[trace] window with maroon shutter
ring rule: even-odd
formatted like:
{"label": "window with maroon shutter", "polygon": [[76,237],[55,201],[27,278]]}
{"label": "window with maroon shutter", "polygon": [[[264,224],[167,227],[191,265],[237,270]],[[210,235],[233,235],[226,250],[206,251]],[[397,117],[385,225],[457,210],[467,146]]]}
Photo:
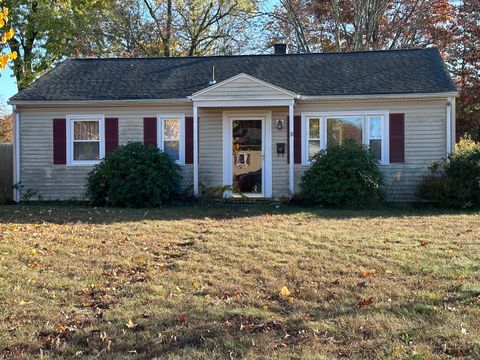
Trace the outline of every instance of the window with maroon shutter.
{"label": "window with maroon shutter", "polygon": [[391,113],[389,121],[389,138],[390,160],[391,163],[401,163],[405,162],[405,113]]}
{"label": "window with maroon shutter", "polygon": [[66,119],[53,119],[53,164],[66,164],[67,155],[66,154],[66,147],[67,143],[66,136]]}
{"label": "window with maroon shutter", "polygon": [[149,144],[157,146],[157,118],[155,117],[147,117],[145,118],[144,119],[144,143],[145,145],[149,145]]}
{"label": "window with maroon shutter", "polygon": [[118,122],[118,118],[105,118],[105,154],[107,154],[114,150],[114,149],[118,147],[119,143]]}
{"label": "window with maroon shutter", "polygon": [[193,164],[193,155],[194,157],[193,150],[193,117],[185,117],[185,164]]}

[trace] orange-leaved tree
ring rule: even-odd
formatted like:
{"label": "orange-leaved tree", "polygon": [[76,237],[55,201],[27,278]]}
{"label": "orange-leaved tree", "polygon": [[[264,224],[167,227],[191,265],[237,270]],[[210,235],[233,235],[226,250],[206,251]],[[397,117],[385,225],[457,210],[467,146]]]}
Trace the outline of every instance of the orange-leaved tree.
{"label": "orange-leaved tree", "polygon": [[[1,44],[3,45],[15,35],[15,31],[11,27],[7,27],[8,23],[8,19],[9,11],[8,7],[0,7],[0,26]],[[17,57],[17,53],[14,51],[7,53],[4,52],[0,53],[0,70],[4,70],[9,62],[13,60]]]}

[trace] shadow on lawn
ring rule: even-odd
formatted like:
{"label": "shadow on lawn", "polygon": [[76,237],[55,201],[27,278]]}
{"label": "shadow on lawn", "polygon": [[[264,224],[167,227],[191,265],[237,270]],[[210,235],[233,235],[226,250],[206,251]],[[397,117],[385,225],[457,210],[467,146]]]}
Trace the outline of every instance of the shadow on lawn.
{"label": "shadow on lawn", "polygon": [[[319,302],[314,308],[300,308],[290,312],[287,305],[273,314],[269,313],[263,318],[240,314],[242,307],[237,309],[233,306],[225,313],[219,313],[214,306],[190,306],[185,313],[185,319],[180,319],[176,308],[168,318],[161,321],[147,314],[143,318],[135,320],[135,326],[129,328],[119,319],[100,320],[87,328],[72,332],[42,331],[36,333],[45,355],[62,358],[70,358],[76,355],[116,359],[127,358],[150,359],[154,357],[176,356],[187,357],[195,353],[196,359],[201,354],[203,358],[241,358],[252,353],[259,358],[272,357],[272,351],[282,349],[292,356],[298,351],[312,349],[312,354],[322,348],[324,355],[360,358],[365,359],[374,358],[388,350],[385,346],[385,336],[363,326],[360,318],[357,328],[350,326],[357,316],[384,319],[388,317],[393,321],[397,320],[405,325],[402,331],[387,333],[386,337],[391,346],[410,339],[427,345],[439,355],[449,355],[459,357],[475,358],[480,355],[480,346],[463,341],[460,336],[433,339],[417,324],[425,322],[426,327],[441,325],[446,320],[442,312],[446,307],[472,301],[479,293],[468,291],[462,291],[448,299],[421,303],[410,301],[397,305],[383,304],[360,308],[354,303],[345,303],[341,310],[336,312],[326,311]],[[18,348],[10,349],[11,354],[39,354],[40,348],[19,345]],[[314,331],[309,321],[336,324],[333,330]],[[293,316],[308,309],[310,316],[301,318]],[[341,323],[346,316],[351,322]],[[449,348],[443,347],[446,342]]]}
{"label": "shadow on lawn", "polygon": [[223,203],[201,204],[184,204],[168,205],[157,208],[133,209],[106,207],[96,207],[80,204],[50,202],[35,203],[0,206],[0,222],[6,223],[10,222],[19,223],[40,223],[44,222],[59,224],[73,223],[102,224],[109,224],[123,222],[132,222],[148,220],[199,220],[210,219],[215,220],[230,219],[271,215],[304,215],[327,219],[365,219],[377,217],[385,218],[396,217],[456,215],[476,213],[480,210],[457,210],[426,208],[418,208],[411,206],[388,206],[378,209],[357,209],[319,208],[285,204],[239,204]]}

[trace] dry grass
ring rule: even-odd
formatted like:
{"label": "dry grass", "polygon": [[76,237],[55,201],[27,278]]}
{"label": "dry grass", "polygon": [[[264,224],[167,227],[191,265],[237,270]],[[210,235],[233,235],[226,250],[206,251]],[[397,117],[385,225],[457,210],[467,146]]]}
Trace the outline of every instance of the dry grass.
{"label": "dry grass", "polygon": [[[398,210],[363,212],[327,210],[316,211],[287,207],[184,206],[150,210],[99,209],[58,205],[0,206],[0,357],[17,358],[184,358],[415,359],[480,358],[480,214]],[[286,285],[291,294],[283,299],[278,292]]]}

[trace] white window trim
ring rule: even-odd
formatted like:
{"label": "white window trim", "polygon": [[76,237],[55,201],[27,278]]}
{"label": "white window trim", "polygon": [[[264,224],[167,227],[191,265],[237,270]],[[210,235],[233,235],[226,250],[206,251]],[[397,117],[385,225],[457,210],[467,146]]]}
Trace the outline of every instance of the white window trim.
{"label": "white window trim", "polygon": [[[66,136],[67,142],[66,146],[67,156],[67,166],[92,166],[97,164],[104,158],[105,154],[105,116],[98,114],[84,114],[80,115],[66,115],[66,132],[67,132]],[[76,121],[99,121],[99,141],[100,145],[99,152],[99,160],[73,160],[73,147],[74,133],[73,135],[74,128],[73,123]]]}
{"label": "white window trim", "polygon": [[179,147],[179,160],[175,160],[178,165],[185,165],[185,113],[161,113],[157,115],[157,145],[160,150],[164,152],[164,120],[170,120],[168,119],[177,120],[180,122]]}
{"label": "white window trim", "polygon": [[302,165],[309,165],[312,163],[308,158],[308,140],[309,136],[308,121],[309,118],[320,118],[320,149],[322,150],[327,148],[327,118],[336,117],[363,117],[363,127],[362,136],[364,145],[369,145],[369,118],[376,116],[383,116],[382,129],[382,148],[380,165],[389,165],[389,110],[366,110],[364,111],[325,112],[301,112],[302,122]]}

